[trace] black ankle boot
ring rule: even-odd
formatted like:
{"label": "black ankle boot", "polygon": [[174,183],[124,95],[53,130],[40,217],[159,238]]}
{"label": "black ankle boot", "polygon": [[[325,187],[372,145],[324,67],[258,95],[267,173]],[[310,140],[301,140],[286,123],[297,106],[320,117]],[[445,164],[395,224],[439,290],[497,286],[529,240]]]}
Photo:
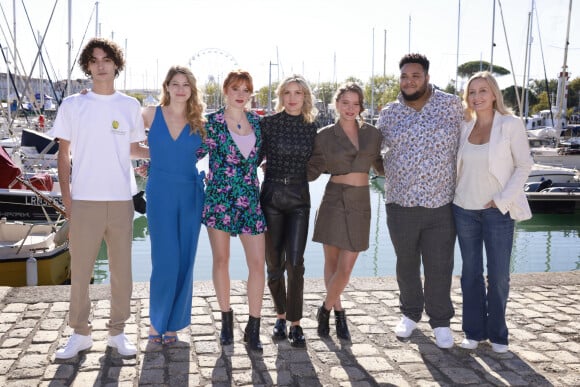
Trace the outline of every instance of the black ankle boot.
{"label": "black ankle boot", "polygon": [[257,318],[250,315],[249,318],[248,323],[246,327],[243,339],[249,346],[252,350],[261,352],[263,351],[262,344],[260,341],[259,330],[260,332],[260,318]]}
{"label": "black ankle boot", "polygon": [[348,328],[346,319],[345,312],[344,310],[340,311],[334,311],[335,317],[336,328],[337,336],[341,339],[347,340],[351,341],[351,336]]}
{"label": "black ankle boot", "polygon": [[220,337],[220,341],[221,345],[229,345],[233,343],[233,310],[231,309],[227,312],[221,312],[222,316],[222,325]]}
{"label": "black ankle boot", "polygon": [[330,311],[326,310],[326,309],[323,302],[323,304],[318,310],[317,316],[318,324],[318,329],[317,329],[319,336],[324,337],[328,337],[329,335],[330,328],[329,327],[329,323]]}
{"label": "black ankle boot", "polygon": [[290,343],[292,347],[304,348],[306,345],[306,343],[302,328],[298,325],[296,326],[291,326],[289,330],[288,337]]}
{"label": "black ankle boot", "polygon": [[286,330],[286,320],[284,319],[277,319],[275,325],[273,329],[273,333],[272,338],[275,340],[281,340],[286,339],[287,335]]}

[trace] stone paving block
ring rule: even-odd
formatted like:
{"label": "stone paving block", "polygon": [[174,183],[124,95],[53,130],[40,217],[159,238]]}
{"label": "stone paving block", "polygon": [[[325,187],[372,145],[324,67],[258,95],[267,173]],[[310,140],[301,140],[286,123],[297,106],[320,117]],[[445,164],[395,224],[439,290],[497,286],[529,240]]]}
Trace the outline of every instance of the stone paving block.
{"label": "stone paving block", "polygon": [[373,325],[357,325],[357,327],[363,334],[380,335],[387,333],[381,326]]}
{"label": "stone paving block", "polygon": [[44,343],[53,343],[57,341],[59,335],[58,331],[51,331],[41,330],[36,332],[32,338],[32,342],[33,344]]}
{"label": "stone paving block", "polygon": [[19,313],[15,313],[7,312],[2,311],[2,313],[0,313],[0,324],[13,324],[19,319],[20,315]]}
{"label": "stone paving block", "polygon": [[559,343],[567,341],[565,340],[567,339],[563,336],[555,333],[541,333],[539,336],[545,340],[546,340],[553,343]]}
{"label": "stone paving block", "polygon": [[219,352],[219,347],[217,342],[213,341],[205,341],[203,342],[196,342],[194,343],[195,351],[196,353],[201,354],[215,353]]}
{"label": "stone paving block", "polygon": [[571,364],[579,361],[578,353],[575,355],[567,351],[561,350],[557,351],[544,351],[543,353],[547,356],[559,362],[563,362],[565,364]]}
{"label": "stone paving block", "polygon": [[2,315],[11,313],[15,313],[20,314],[26,310],[28,306],[28,304],[24,303],[13,303],[6,305],[2,310]]}
{"label": "stone paving block", "polygon": [[394,368],[388,363],[386,359],[376,356],[367,356],[365,357],[357,357],[356,362],[368,372],[377,372],[390,371]]}
{"label": "stone paving block", "polygon": [[527,298],[532,300],[535,301],[544,301],[549,299],[550,298],[542,294],[544,293],[543,289],[536,288],[534,289],[530,289],[528,293],[526,294]]}
{"label": "stone paving block", "polygon": [[69,302],[62,302],[58,301],[51,304],[50,312],[68,312],[70,308]]}
{"label": "stone paving block", "polygon": [[148,368],[142,370],[140,374],[139,383],[141,385],[145,385],[149,384],[156,385],[163,385],[165,380],[165,373],[164,369],[160,368]]}
{"label": "stone paving block", "polygon": [[39,328],[42,330],[52,331],[53,330],[59,330],[65,323],[66,322],[62,320],[64,319],[43,319],[40,323]]}
{"label": "stone paving block", "polygon": [[443,367],[438,370],[450,379],[453,384],[461,385],[472,384],[477,384],[481,382],[481,378],[474,373],[471,369],[464,368],[448,367]]}
{"label": "stone paving block", "polygon": [[484,375],[485,380],[489,381],[493,385],[498,385],[519,386],[529,386],[529,382],[528,382],[515,372],[509,371],[504,371],[497,374],[488,374]]}
{"label": "stone paving block", "polygon": [[4,340],[0,346],[1,349],[4,350],[4,348],[15,348],[20,347],[24,340],[23,338],[9,338],[5,340]]}
{"label": "stone paving block", "polygon": [[374,318],[370,316],[362,316],[364,315],[356,316],[352,316],[348,314],[347,313],[347,318],[349,322],[353,323],[355,325],[367,325],[376,324],[377,320]]}
{"label": "stone paving block", "polygon": [[11,348],[0,347],[1,348],[0,353],[0,360],[4,360],[17,359],[19,356],[21,352],[22,348],[18,347],[19,346],[15,346]]}
{"label": "stone paving block", "polygon": [[535,363],[551,361],[551,359],[544,355],[540,353],[534,351],[525,350],[518,352],[518,353],[522,358],[530,362]]}
{"label": "stone paving block", "polygon": [[576,317],[576,316],[564,314],[565,313],[554,313],[549,316],[553,319],[556,320],[561,323],[564,322],[566,322],[574,320]]}
{"label": "stone paving block", "polygon": [[14,364],[14,360],[0,360],[0,375],[5,375],[12,366]]}
{"label": "stone paving block", "polygon": [[49,380],[60,379],[67,380],[71,378],[75,373],[75,367],[70,364],[49,364],[46,368],[45,372],[43,375],[43,380]]}
{"label": "stone paving block", "polygon": [[40,354],[45,355],[49,352],[51,348],[53,343],[44,343],[42,344],[29,344],[25,351],[26,354],[34,355],[35,354]]}
{"label": "stone paving block", "polygon": [[540,312],[532,310],[526,307],[519,310],[518,309],[518,313],[523,315],[525,318],[530,319],[540,318],[544,316],[540,313]]}
{"label": "stone paving block", "polygon": [[555,343],[550,342],[546,341],[541,341],[533,340],[527,342],[528,345],[541,352],[558,350],[559,346]]}
{"label": "stone paving block", "polygon": [[394,351],[386,349],[384,352],[388,359],[394,362],[399,364],[404,363],[421,363],[422,359],[420,355],[416,352],[411,350],[400,350]]}
{"label": "stone paving block", "polygon": [[567,306],[565,307],[558,307],[557,309],[563,313],[564,313],[569,316],[576,316],[580,314],[580,309],[576,307],[571,306]]}
{"label": "stone paving block", "polygon": [[3,384],[3,387],[34,387],[38,385],[38,381],[35,379],[19,379],[17,380],[7,380],[5,384]]}
{"label": "stone paving block", "polygon": [[25,320],[36,320],[41,319],[45,312],[41,310],[26,310],[22,315],[22,319]]}

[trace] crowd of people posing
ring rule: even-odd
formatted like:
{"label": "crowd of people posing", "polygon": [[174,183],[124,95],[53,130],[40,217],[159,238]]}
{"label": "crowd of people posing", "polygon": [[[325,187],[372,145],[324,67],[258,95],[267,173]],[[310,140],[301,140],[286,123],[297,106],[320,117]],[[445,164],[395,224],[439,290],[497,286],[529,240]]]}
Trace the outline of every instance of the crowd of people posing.
{"label": "crowd of people posing", "polygon": [[[371,217],[369,171],[385,176],[385,195],[388,230],[395,250],[401,319],[393,332],[402,339],[409,337],[426,311],[438,347],[449,348],[455,344],[449,325],[455,311],[450,297],[455,242],[458,238],[463,262],[462,273],[464,348],[475,349],[480,342],[489,340],[494,352],[508,351],[508,331],[505,320],[514,221],[531,217],[522,188],[532,164],[523,125],[504,105],[498,85],[490,72],[477,73],[468,81],[462,104],[459,98],[436,89],[429,82],[429,61],[421,54],[406,54],[400,61],[400,92],[397,100],[383,107],[376,127],[363,121],[364,95],[362,88],[351,81],[339,87],[333,99],[338,117],[335,123],[319,129],[315,123],[316,113],[312,92],[305,78],[296,74],[278,84],[276,114],[262,118],[247,108],[254,87],[251,75],[243,70],[230,71],[223,83],[224,107],[206,116],[195,77],[186,66],[171,66],[163,82],[160,105],[141,110],[138,101],[114,90],[114,80],[125,65],[120,47],[107,39],[93,38],[84,48],[78,63],[94,83],[91,91],[66,98],[60,108],[51,133],[59,139],[59,177],[71,233],[72,278],[69,323],[74,332],[55,356],[65,360],[92,346],[89,289],[90,277],[101,241],[106,241],[111,275],[111,309],[108,344],[126,357],[138,351],[122,330],[130,315],[131,277],[132,183],[134,177],[129,158],[150,158],[146,190],[148,223],[151,243],[150,315],[149,344],[170,345],[178,341],[177,332],[191,324],[193,270],[201,225],[206,226],[213,256],[212,278],[221,315],[220,343],[223,347],[234,343],[234,313],[230,303],[230,237],[240,237],[248,268],[247,295],[248,315],[243,340],[252,351],[262,351],[260,332],[262,302],[267,281],[276,312],[272,333],[273,340],[288,340],[293,347],[305,347],[306,339],[300,324],[303,317],[304,254],[308,233],[310,210],[309,182],[326,173],[330,176],[316,215],[312,240],[323,244],[325,297],[316,312],[318,336],[329,337],[331,311],[335,318],[336,336],[343,341],[352,339],[341,297],[360,252],[368,249]],[[208,156],[208,173],[198,171],[195,163]],[[265,171],[262,184],[258,178],[258,167]]]}

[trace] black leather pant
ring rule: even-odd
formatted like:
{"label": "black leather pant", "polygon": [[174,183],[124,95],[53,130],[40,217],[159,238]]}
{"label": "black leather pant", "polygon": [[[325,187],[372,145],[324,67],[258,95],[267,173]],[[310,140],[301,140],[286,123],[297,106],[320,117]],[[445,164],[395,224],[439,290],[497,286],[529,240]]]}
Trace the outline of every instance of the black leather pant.
{"label": "black leather pant", "polygon": [[[286,314],[286,320],[291,321],[299,321],[302,317],[304,278],[304,252],[306,244],[308,231],[310,210],[310,198],[308,182],[287,185],[279,183],[265,181],[262,186],[261,199],[261,206],[266,218],[267,227],[266,238],[266,257],[268,285],[278,314]],[[288,278],[288,285],[286,290],[285,270]]]}

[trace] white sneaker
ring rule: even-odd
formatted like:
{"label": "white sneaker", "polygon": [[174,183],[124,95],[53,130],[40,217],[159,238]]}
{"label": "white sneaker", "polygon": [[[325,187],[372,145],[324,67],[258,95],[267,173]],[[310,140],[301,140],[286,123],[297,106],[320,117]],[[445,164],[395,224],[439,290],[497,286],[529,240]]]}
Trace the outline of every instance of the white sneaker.
{"label": "white sneaker", "polygon": [[434,333],[436,341],[436,345],[440,348],[444,348],[444,349],[453,347],[454,342],[451,330],[449,327],[439,327],[434,329]]}
{"label": "white sneaker", "polygon": [[91,335],[86,335],[88,336],[73,333],[64,347],[57,350],[55,354],[55,359],[69,359],[77,355],[81,351],[91,348],[93,343]]}
{"label": "white sneaker", "polygon": [[109,336],[108,342],[108,346],[112,347],[117,349],[120,355],[125,356],[131,356],[136,355],[137,351],[136,347],[130,342],[124,333],[114,336]]}
{"label": "white sneaker", "polygon": [[510,346],[496,343],[491,343],[492,350],[497,353],[504,353],[508,352],[509,348],[509,347]]}
{"label": "white sneaker", "polygon": [[417,323],[414,321],[405,316],[403,316],[400,321],[394,329],[394,331],[397,337],[406,338],[407,338],[412,335],[413,330],[417,327]]}
{"label": "white sneaker", "polygon": [[473,350],[477,348],[479,343],[479,341],[473,340],[466,338],[464,338],[460,345],[462,348],[467,349]]}

